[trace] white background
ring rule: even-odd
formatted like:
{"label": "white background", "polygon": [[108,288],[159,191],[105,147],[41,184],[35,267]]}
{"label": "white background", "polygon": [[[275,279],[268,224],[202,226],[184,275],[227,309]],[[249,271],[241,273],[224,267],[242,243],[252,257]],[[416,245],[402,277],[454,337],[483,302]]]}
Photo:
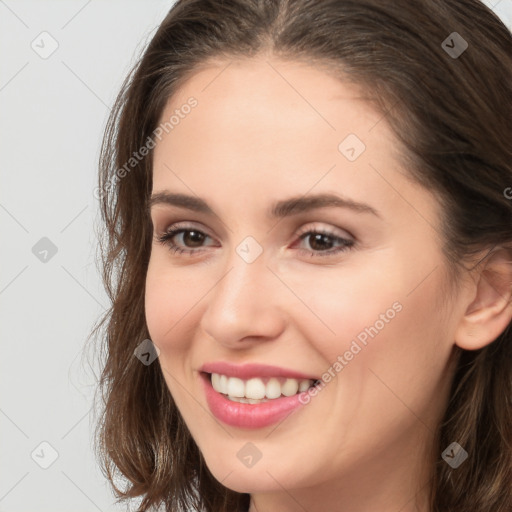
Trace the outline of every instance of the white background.
{"label": "white background", "polygon": [[[92,450],[93,419],[90,414],[95,378],[82,351],[86,338],[95,321],[108,305],[96,265],[96,226],[100,221],[94,194],[100,143],[108,113],[124,77],[172,5],[170,0],[128,0],[30,1],[0,0],[0,134],[1,148],[0,227],[1,231],[0,292],[1,349],[0,368],[0,512],[84,512],[124,510],[115,501],[96,463]],[[512,27],[512,0],[486,2],[500,14],[508,27]],[[53,256],[40,247],[39,260],[32,249],[45,236],[58,250]],[[56,52],[44,59],[31,47],[32,41],[38,52],[43,53],[58,43]],[[59,455],[47,470],[39,467],[52,461],[52,448]]]}

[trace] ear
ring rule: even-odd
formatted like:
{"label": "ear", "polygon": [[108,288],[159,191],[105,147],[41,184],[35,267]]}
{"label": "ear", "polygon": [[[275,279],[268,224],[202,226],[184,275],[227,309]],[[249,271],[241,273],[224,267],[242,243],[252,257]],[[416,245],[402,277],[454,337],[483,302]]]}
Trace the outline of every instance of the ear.
{"label": "ear", "polygon": [[512,265],[511,252],[503,248],[491,252],[479,265],[471,289],[471,296],[464,315],[457,328],[455,336],[455,342],[458,347],[468,350],[476,350],[484,347],[497,339],[500,335],[512,321]]}

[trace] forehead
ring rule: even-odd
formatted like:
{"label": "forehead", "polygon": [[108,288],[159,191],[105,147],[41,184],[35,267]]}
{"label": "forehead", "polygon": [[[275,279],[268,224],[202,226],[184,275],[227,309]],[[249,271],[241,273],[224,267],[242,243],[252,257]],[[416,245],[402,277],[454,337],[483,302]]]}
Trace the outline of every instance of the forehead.
{"label": "forehead", "polygon": [[[211,63],[191,76],[169,100],[160,118],[161,125],[173,118],[172,127],[155,148],[155,160],[170,158],[182,168],[184,154],[188,163],[192,157],[195,164],[202,166],[214,160],[225,164],[227,159],[245,167],[252,162],[263,172],[263,167],[275,167],[282,158],[291,163],[297,158],[303,162],[302,167],[323,167],[341,157],[339,145],[348,135],[354,135],[366,145],[376,138],[372,133],[372,128],[376,128],[377,139],[389,138],[390,134],[384,123],[378,121],[383,117],[373,110],[362,98],[357,88],[344,83],[306,64],[261,58]],[[191,110],[186,104],[193,97],[198,104]]]}
{"label": "forehead", "polygon": [[[154,154],[153,191],[174,189],[180,192],[225,197],[242,208],[256,197],[274,199],[313,192],[338,192],[355,199],[371,198],[375,207],[380,210],[395,206],[407,196],[413,201],[418,201],[411,194],[427,194],[421,190],[410,190],[411,185],[399,171],[398,158],[399,146],[384,117],[365,100],[358,88],[311,66],[301,63],[261,58],[261,59],[215,62],[193,74],[169,100],[159,121],[164,123],[174,116],[173,126],[157,143]],[[195,98],[195,108],[183,108]]]}
{"label": "forehead", "polygon": [[297,130],[303,128],[308,130],[315,129],[320,137],[325,134],[338,132],[338,137],[347,127],[364,135],[383,117],[371,108],[362,96],[358,87],[340,80],[306,63],[259,58],[255,59],[210,62],[191,75],[169,100],[160,121],[168,120],[171,114],[178,110],[193,96],[198,99],[198,107],[190,114],[196,117],[201,116],[201,135],[207,131],[211,134],[211,126],[203,123],[214,120],[217,131],[224,131],[236,122],[236,128],[244,128],[243,136],[252,131],[260,134],[264,130],[268,133],[280,132],[281,137],[297,135]]}

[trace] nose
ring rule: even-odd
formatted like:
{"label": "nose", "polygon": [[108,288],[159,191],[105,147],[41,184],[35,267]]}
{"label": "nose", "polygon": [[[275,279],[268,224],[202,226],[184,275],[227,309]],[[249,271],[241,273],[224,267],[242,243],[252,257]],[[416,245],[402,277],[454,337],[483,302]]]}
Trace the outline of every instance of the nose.
{"label": "nose", "polygon": [[205,332],[219,343],[230,349],[246,349],[249,343],[256,343],[277,339],[283,331],[286,325],[286,315],[281,303],[282,291],[282,284],[268,267],[263,254],[250,264],[245,261],[234,251],[228,259],[220,279],[211,291],[205,298],[207,302],[201,320],[200,325]]}

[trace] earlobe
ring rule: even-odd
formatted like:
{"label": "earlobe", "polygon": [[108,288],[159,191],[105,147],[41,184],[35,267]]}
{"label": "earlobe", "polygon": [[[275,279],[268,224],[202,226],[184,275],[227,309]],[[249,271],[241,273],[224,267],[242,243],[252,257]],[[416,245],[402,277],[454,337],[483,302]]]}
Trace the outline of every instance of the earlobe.
{"label": "earlobe", "polygon": [[473,298],[468,305],[456,331],[455,344],[459,347],[466,350],[475,350],[483,348],[497,339],[500,335],[512,321],[512,264],[511,251],[501,248],[490,253],[479,265],[476,271],[475,283],[473,289]]}

